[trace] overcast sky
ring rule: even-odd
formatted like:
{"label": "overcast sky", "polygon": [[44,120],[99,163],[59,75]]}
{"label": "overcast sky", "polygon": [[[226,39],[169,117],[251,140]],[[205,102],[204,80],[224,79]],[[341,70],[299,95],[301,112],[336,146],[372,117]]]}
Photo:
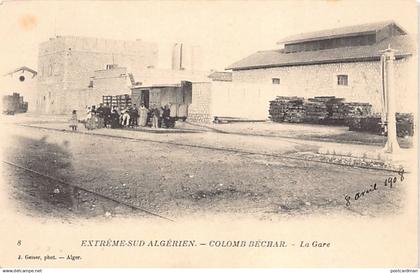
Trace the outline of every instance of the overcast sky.
{"label": "overcast sky", "polygon": [[204,54],[205,67],[221,70],[230,64],[256,51],[260,50],[276,48],[276,41],[288,35],[337,27],[386,20],[394,20],[412,34],[417,35],[416,2],[400,0],[394,1],[353,1],[328,0],[320,1],[230,1],[161,1],[129,1],[125,2],[101,1],[4,1],[0,5],[0,29],[1,39],[0,46],[2,57],[0,64],[0,73],[5,73],[17,67],[24,65],[37,69],[38,44],[55,35],[72,35],[133,40],[138,38],[159,43],[159,67],[170,67],[170,45],[176,42],[182,42],[201,46]]}

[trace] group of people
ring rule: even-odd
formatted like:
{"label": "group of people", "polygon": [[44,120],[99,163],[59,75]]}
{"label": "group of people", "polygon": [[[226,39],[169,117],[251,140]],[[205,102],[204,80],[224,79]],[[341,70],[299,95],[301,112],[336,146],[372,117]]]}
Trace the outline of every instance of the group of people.
{"label": "group of people", "polygon": [[[108,103],[104,104],[100,103],[99,107],[93,106],[87,108],[87,113],[85,121],[85,127],[89,130],[101,128],[129,128],[150,126],[154,128],[174,128],[175,124],[175,117],[171,117],[170,105],[166,105],[163,107],[156,107],[149,109],[142,103],[139,109],[134,103],[134,105],[121,110],[116,106],[110,107]],[[72,118],[70,122],[70,128],[74,123],[74,119],[78,120],[74,110],[73,112]]]}

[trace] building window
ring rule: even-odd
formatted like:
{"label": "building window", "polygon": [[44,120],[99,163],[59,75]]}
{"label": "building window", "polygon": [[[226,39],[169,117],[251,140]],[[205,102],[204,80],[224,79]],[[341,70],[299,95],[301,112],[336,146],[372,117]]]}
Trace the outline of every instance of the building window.
{"label": "building window", "polygon": [[119,66],[116,64],[107,64],[106,66],[106,70],[109,70],[117,68]]}
{"label": "building window", "polygon": [[342,86],[348,86],[348,75],[337,75],[337,85]]}
{"label": "building window", "polygon": [[280,84],[280,78],[272,78],[272,84]]}

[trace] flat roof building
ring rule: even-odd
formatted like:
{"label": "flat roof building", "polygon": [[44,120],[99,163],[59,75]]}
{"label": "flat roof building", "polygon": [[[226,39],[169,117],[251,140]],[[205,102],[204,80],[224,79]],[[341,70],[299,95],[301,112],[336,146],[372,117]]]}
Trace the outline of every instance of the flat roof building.
{"label": "flat roof building", "polygon": [[93,76],[99,77],[100,72],[94,71],[107,70],[111,70],[117,64],[130,70],[135,70],[151,68],[157,66],[158,50],[156,44],[137,40],[129,41],[73,36],[57,36],[39,45],[38,66],[38,85],[37,110],[42,113],[63,114],[69,113],[72,109],[80,109],[82,103],[90,101],[87,98],[93,90],[89,88]]}

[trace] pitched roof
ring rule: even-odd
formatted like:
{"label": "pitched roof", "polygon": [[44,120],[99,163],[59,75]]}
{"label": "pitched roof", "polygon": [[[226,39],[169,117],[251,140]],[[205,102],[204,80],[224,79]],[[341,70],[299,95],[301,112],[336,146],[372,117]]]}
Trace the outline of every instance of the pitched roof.
{"label": "pitched roof", "polygon": [[32,78],[33,76],[34,78],[37,74],[37,71],[34,70],[28,67],[24,66],[20,67],[4,75],[4,76],[11,75],[20,71],[27,71],[33,74]]}
{"label": "pitched roof", "polygon": [[393,21],[385,21],[381,22],[372,23],[350,26],[312,32],[308,32],[295,35],[288,36],[277,42],[277,44],[291,43],[304,42],[314,40],[330,39],[331,38],[340,37],[357,36],[355,35],[374,33],[379,30],[380,30],[389,25],[393,25],[400,30],[402,34],[406,34],[406,31],[400,26]]}
{"label": "pitched roof", "polygon": [[216,71],[207,76],[214,81],[232,81],[232,73],[230,72],[222,72]]}
{"label": "pitched roof", "polygon": [[379,51],[388,48],[389,45],[398,52],[395,53],[396,58],[402,58],[413,54],[416,50],[415,44],[409,35],[402,35],[398,36],[394,36],[372,45],[345,47],[321,50],[313,51],[307,51],[290,53],[286,53],[282,50],[277,50],[259,51],[229,66],[225,69],[240,70],[262,68],[316,64],[343,62],[378,60],[380,59],[380,55]]}

